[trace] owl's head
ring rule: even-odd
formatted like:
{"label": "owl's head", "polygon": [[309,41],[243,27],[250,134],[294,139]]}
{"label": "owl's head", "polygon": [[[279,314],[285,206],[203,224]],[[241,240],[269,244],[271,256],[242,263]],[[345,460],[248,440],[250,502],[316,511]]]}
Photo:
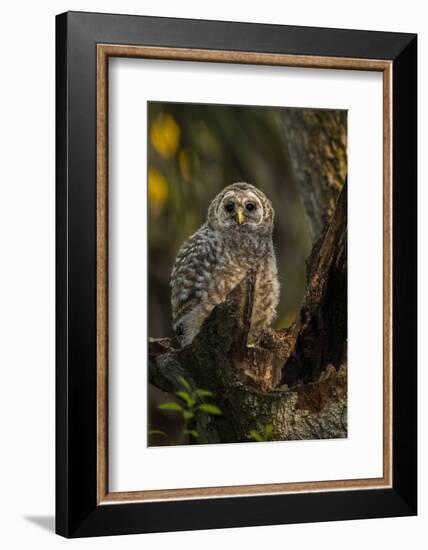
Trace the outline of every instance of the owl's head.
{"label": "owl's head", "polygon": [[214,229],[222,229],[235,230],[240,232],[247,231],[271,232],[273,227],[274,211],[271,203],[267,197],[257,188],[250,184],[240,182],[227,186],[215,197],[210,206],[208,212],[208,222]]}

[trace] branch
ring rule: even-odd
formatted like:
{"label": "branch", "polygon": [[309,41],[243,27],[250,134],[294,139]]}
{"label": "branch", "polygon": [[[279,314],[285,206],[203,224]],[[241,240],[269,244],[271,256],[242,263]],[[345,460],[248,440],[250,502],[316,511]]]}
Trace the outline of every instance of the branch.
{"label": "branch", "polygon": [[329,224],[314,247],[308,263],[308,284],[298,319],[290,329],[266,330],[257,345],[247,345],[254,300],[256,273],[252,271],[232,291],[225,302],[215,307],[190,345],[180,349],[174,339],[149,339],[149,381],[163,391],[174,392],[181,388],[180,377],[185,377],[196,388],[207,389],[214,393],[216,402],[223,412],[221,417],[213,418],[202,415],[197,419],[199,432],[205,442],[236,442],[248,440],[248,432],[262,424],[273,424],[275,440],[345,437],[347,408],[346,391],[347,380],[346,367],[346,297],[347,205],[345,184]]}

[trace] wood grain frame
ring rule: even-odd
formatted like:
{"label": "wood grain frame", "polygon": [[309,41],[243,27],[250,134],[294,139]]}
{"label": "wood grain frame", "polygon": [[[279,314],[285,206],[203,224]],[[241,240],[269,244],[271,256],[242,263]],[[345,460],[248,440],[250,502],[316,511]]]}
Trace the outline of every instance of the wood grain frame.
{"label": "wood grain frame", "polygon": [[[392,391],[392,324],[391,320],[392,258],[392,207],[391,200],[392,178],[392,130],[390,121],[392,116],[392,63],[388,61],[343,58],[236,52],[173,48],[159,48],[113,44],[97,44],[97,324],[98,436],[98,504],[118,502],[229,496],[369,488],[392,487]],[[383,339],[383,476],[378,478],[268,484],[122,492],[110,492],[108,488],[108,321],[108,117],[108,61],[110,57],[172,60],[315,68],[374,71],[383,72],[383,196],[383,242],[384,248],[383,271],[383,306],[384,316]]]}

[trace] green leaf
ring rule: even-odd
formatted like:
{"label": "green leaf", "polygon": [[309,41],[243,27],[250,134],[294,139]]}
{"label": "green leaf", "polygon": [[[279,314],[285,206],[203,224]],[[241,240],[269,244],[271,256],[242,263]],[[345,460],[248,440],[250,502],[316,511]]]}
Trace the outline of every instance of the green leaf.
{"label": "green leaf", "polygon": [[195,430],[189,430],[185,429],[187,430],[183,430],[183,434],[185,435],[189,435],[195,437],[193,438],[197,438],[199,437],[199,433]]}
{"label": "green leaf", "polygon": [[150,430],[149,432],[149,436],[156,435],[160,435],[166,437],[167,437],[167,434],[165,432],[158,430]]}
{"label": "green leaf", "polygon": [[195,403],[196,403],[194,399],[186,392],[182,390],[176,392],[176,395],[186,402],[186,403],[190,409]]}
{"label": "green leaf", "polygon": [[184,409],[182,413],[184,420],[189,420],[194,417],[194,414],[192,412],[185,410]]}
{"label": "green leaf", "polygon": [[251,430],[248,435],[249,438],[252,439],[257,442],[262,442],[263,440],[262,436],[257,432],[255,430]]}
{"label": "green leaf", "polygon": [[223,413],[222,412],[217,406],[210,404],[204,404],[206,403],[199,405],[198,409],[203,412],[214,415],[220,415]]}
{"label": "green leaf", "polygon": [[182,406],[177,403],[173,402],[168,402],[159,405],[158,408],[162,410],[166,410],[183,411],[183,410]]}
{"label": "green leaf", "polygon": [[190,392],[192,392],[193,391],[191,385],[183,376],[179,376],[178,379],[181,384]]}
{"label": "green leaf", "polygon": [[214,395],[211,391],[202,389],[196,389],[194,393],[195,393],[196,396],[201,397],[213,397]]}
{"label": "green leaf", "polygon": [[273,425],[271,424],[267,424],[264,429],[264,435],[266,440],[270,439],[273,435]]}

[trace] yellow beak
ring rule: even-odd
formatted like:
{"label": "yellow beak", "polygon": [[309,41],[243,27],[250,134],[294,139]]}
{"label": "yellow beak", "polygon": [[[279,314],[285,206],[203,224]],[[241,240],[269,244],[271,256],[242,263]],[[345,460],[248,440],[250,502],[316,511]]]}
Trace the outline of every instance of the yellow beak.
{"label": "yellow beak", "polygon": [[244,221],[244,211],[242,207],[238,207],[236,211],[236,219],[238,224],[241,225]]}

